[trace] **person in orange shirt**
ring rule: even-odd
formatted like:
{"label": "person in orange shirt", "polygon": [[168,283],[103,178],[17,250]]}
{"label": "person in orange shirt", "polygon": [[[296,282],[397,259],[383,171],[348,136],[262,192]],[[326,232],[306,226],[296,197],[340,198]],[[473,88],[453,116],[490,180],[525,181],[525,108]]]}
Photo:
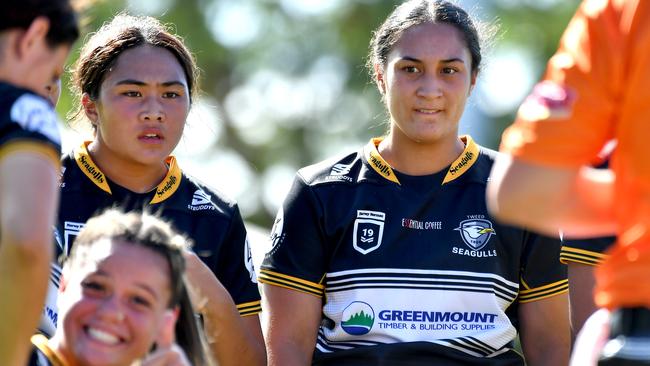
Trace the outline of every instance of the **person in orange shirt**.
{"label": "person in orange shirt", "polygon": [[[609,252],[610,256],[596,272],[595,300],[597,305],[609,309],[623,309],[616,318],[625,321],[632,312],[650,318],[650,297],[650,272],[650,160],[646,158],[646,138],[650,133],[648,101],[650,97],[650,2],[638,0],[584,0],[568,27],[557,52],[550,60],[545,78],[521,106],[516,121],[503,135],[501,150],[506,153],[494,167],[488,193],[488,203],[494,215],[500,219],[546,233],[556,233],[559,229],[567,236],[579,237],[617,234],[617,243]],[[612,140],[617,140],[617,147],[611,159],[611,170],[598,170],[590,168],[605,145]],[[621,327],[622,334],[639,335],[641,330]]]}

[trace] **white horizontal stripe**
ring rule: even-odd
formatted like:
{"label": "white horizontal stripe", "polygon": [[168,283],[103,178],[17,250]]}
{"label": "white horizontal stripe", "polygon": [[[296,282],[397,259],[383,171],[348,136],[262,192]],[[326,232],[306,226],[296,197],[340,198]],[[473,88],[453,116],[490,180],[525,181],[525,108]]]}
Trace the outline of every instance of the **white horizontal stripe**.
{"label": "white horizontal stripe", "polygon": [[[473,292],[482,292],[480,293],[490,292],[494,293],[496,291],[489,291],[492,289],[487,289],[483,287],[457,286],[428,285],[404,284],[399,284],[391,283],[383,284],[380,283],[376,284],[359,284],[343,286],[333,287],[332,288],[328,287],[326,288],[325,293],[333,292],[332,290],[343,290],[352,289],[360,287],[380,288],[389,286],[408,289],[409,288],[427,288],[459,290],[459,289],[474,290],[482,290],[480,291],[470,291]],[[516,293],[514,296],[511,294],[505,294],[498,292],[508,299],[514,300],[516,297]]]}
{"label": "white horizontal stripe", "polygon": [[518,288],[518,284],[510,281],[498,275],[489,273],[462,271],[453,271],[431,270],[412,269],[392,268],[373,268],[369,269],[350,270],[327,273],[326,277],[331,278],[349,275],[355,275],[369,273],[367,274],[378,273],[412,274],[435,275],[464,276],[471,276],[481,278],[492,278],[503,282],[510,286]]}
{"label": "white horizontal stripe", "polygon": [[519,293],[509,289],[496,282],[475,280],[452,279],[438,278],[404,277],[357,277],[352,279],[328,281],[326,283],[329,288],[340,288],[337,286],[329,286],[336,284],[350,282],[357,282],[362,283],[359,281],[380,280],[391,280],[406,281],[423,282],[427,281],[444,282],[457,282],[471,284],[484,284],[487,286],[494,286],[515,296]]}

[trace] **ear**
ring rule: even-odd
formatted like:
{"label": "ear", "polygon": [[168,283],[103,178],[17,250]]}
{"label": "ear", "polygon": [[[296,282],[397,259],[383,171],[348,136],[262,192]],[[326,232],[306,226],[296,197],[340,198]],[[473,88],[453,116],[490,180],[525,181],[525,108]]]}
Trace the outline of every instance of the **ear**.
{"label": "ear", "polygon": [[50,26],[50,22],[48,18],[40,16],[33,20],[29,27],[18,37],[18,54],[20,58],[28,57],[31,53],[40,51],[42,46],[46,46],[45,39],[48,33]]}
{"label": "ear", "polygon": [[91,123],[96,128],[99,117],[97,109],[97,103],[91,99],[87,93],[83,93],[81,103],[85,114],[91,122]]}
{"label": "ear", "polygon": [[478,73],[478,71],[474,72],[472,72],[471,75],[470,85],[468,95],[472,95],[471,94],[476,84],[477,77]]}
{"label": "ear", "polygon": [[375,77],[375,81],[381,94],[385,95],[386,91],[386,87],[384,77],[384,71],[383,71],[381,66],[377,64],[374,65]]}

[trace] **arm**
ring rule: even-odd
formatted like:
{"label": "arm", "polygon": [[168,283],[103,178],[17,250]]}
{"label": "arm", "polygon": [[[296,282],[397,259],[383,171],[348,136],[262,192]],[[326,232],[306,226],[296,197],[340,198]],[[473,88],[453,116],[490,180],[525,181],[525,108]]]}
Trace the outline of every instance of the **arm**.
{"label": "arm", "polygon": [[265,357],[264,343],[258,316],[252,315],[241,317],[230,295],[208,267],[193,253],[189,252],[186,254],[188,283],[192,284],[192,300],[197,312],[203,316],[205,332],[212,357],[221,365],[263,365]]}
{"label": "arm", "polygon": [[301,366],[310,365],[315,347],[317,334],[322,312],[322,303],[319,297],[301,292],[272,285],[261,284],[262,294],[264,333],[267,348],[268,366],[274,366],[278,365],[285,366]]}
{"label": "arm", "polygon": [[521,304],[519,309],[520,329],[520,338],[527,365],[533,366],[542,365],[564,365],[568,364],[570,352],[570,333],[568,307],[568,295],[565,293],[536,301],[529,302]]}
{"label": "arm", "polygon": [[582,328],[586,321],[597,309],[594,300],[593,294],[595,283],[593,266],[572,262],[568,263],[569,291],[570,313],[571,317],[572,335],[573,340]]}
{"label": "arm", "polygon": [[614,176],[611,170],[587,168],[575,169],[545,166],[529,163],[504,155],[500,155],[493,168],[487,192],[488,206],[491,213],[498,219],[513,225],[524,226],[536,231],[555,236],[560,229],[567,236],[603,236],[613,234],[616,230],[613,207],[614,199]]}
{"label": "arm", "polygon": [[0,160],[0,310],[0,365],[24,365],[29,348],[29,339],[36,329],[43,307],[49,273],[49,265],[52,258],[52,228],[58,203],[57,182],[57,168],[53,161],[40,154],[20,151],[11,153]]}

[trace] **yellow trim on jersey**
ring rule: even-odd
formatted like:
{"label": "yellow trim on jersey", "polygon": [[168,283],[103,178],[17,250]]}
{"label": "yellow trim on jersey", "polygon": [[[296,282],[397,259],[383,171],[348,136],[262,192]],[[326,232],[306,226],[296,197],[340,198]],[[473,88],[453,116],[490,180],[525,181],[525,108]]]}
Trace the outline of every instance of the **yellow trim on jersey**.
{"label": "yellow trim on jersey", "polygon": [[182,173],[180,168],[177,163],[175,157],[169,156],[166,160],[168,167],[168,171],[165,177],[161,183],[156,187],[156,192],[150,203],[153,204],[159,203],[170,197],[177,190],[180,185]]}
{"label": "yellow trim on jersey", "polygon": [[519,302],[522,303],[538,300],[557,295],[564,293],[568,291],[568,280],[562,280],[547,285],[532,289],[520,291],[519,296]]}
{"label": "yellow trim on jersey", "polygon": [[562,246],[560,254],[560,263],[567,264],[572,262],[584,264],[593,266],[598,265],[608,258],[608,255],[606,254],[575,248]]}
{"label": "yellow trim on jersey", "polygon": [[262,308],[261,307],[261,302],[262,301],[258,300],[257,301],[249,302],[236,305],[237,309],[242,317],[244,316],[255,315],[261,312]]}
{"label": "yellow trim on jersey", "polygon": [[258,281],[266,284],[273,285],[306,293],[321,297],[323,294],[324,286],[320,284],[315,283],[295,277],[279,273],[264,269],[262,269],[258,277]]}
{"label": "yellow trim on jersey", "polygon": [[459,138],[465,143],[465,149],[461,154],[451,165],[444,179],[442,184],[450,182],[456,179],[466,172],[478,159],[479,151],[479,147],[469,135],[464,135]]}
{"label": "yellow trim on jersey", "polygon": [[[451,165],[442,183],[443,184],[448,183],[458,178],[473,166],[478,159],[479,151],[479,147],[469,135],[464,135],[459,138],[465,145],[464,151],[461,154]],[[378,151],[378,146],[384,138],[372,138],[368,144],[364,148],[364,156],[366,160],[372,168],[376,172],[386,179],[395,183],[400,184],[400,183],[394,172],[392,167],[381,156]]]}
{"label": "yellow trim on jersey", "polygon": [[[87,148],[91,141],[85,141],[79,148],[75,150],[74,156],[78,166],[89,179],[105,192],[112,194],[105,175],[95,163],[89,153]],[[156,188],[155,194],[149,204],[155,204],[163,201],[173,195],[180,185],[182,172],[174,156],[168,156],[165,161],[168,167],[167,174],[160,184]]]}
{"label": "yellow trim on jersey", "polygon": [[53,366],[68,366],[63,357],[56,352],[56,350],[52,349],[48,344],[48,339],[44,335],[40,334],[35,334],[30,338],[31,343],[43,353],[47,358]]}
{"label": "yellow trim on jersey", "polygon": [[50,145],[34,140],[15,139],[8,142],[1,147],[0,148],[0,160],[13,153],[35,153],[39,155],[43,155],[46,159],[52,162],[58,170],[61,164],[59,154],[55,148]]}
{"label": "yellow trim on jersey", "polygon": [[90,144],[90,141],[85,141],[79,148],[75,150],[74,155],[75,160],[77,164],[84,174],[96,185],[101,189],[106,192],[110,194],[112,193],[107,181],[106,177],[104,174],[94,162],[91,157],[86,147]]}
{"label": "yellow trim on jersey", "polygon": [[400,184],[398,179],[393,171],[392,167],[382,158],[377,149],[379,144],[384,138],[373,138],[369,142],[364,149],[364,155],[366,160],[370,165],[377,173],[386,179],[395,183]]}

